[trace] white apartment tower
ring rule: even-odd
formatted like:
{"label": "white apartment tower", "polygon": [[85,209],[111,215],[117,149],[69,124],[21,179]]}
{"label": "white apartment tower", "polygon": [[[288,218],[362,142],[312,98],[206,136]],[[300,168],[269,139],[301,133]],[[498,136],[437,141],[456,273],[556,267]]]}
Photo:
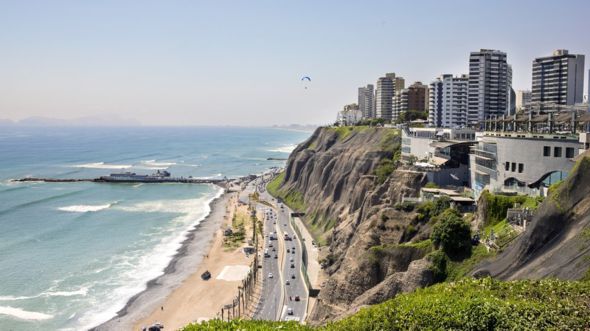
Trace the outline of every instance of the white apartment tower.
{"label": "white apartment tower", "polygon": [[358,87],[358,105],[363,117],[363,118],[367,119],[371,118],[375,118],[374,101],[374,86],[371,84],[369,84],[365,87]]}
{"label": "white apartment tower", "polygon": [[468,86],[469,80],[467,75],[463,75],[458,77],[454,77],[449,74],[445,74],[436,79],[430,84],[429,93],[429,116],[428,118],[430,127],[440,127],[455,128],[467,125]]}
{"label": "white apartment tower", "polygon": [[541,107],[544,105],[548,106],[557,105],[572,105],[583,102],[584,67],[585,61],[585,55],[579,55],[571,54],[566,50],[556,50],[552,56],[536,58],[533,62],[532,85],[532,103]]}
{"label": "white apartment tower", "polygon": [[481,49],[480,51],[471,53],[469,63],[468,105],[467,121],[469,125],[474,125],[491,116],[500,116],[505,114],[510,111],[510,102],[511,78],[512,74],[511,69],[507,63],[507,57],[506,53],[496,50]]}
{"label": "white apartment tower", "polygon": [[375,112],[376,118],[381,118],[391,122],[392,118],[392,104],[395,88],[395,73],[388,73],[384,77],[380,77],[377,82],[376,87],[375,95],[376,103]]}

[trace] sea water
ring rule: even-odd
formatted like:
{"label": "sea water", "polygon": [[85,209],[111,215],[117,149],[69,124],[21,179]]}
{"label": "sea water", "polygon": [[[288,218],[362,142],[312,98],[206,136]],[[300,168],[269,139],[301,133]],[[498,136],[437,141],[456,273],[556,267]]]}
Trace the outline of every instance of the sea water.
{"label": "sea water", "polygon": [[144,175],[159,170],[168,170],[175,176],[210,178],[234,177],[263,172],[271,167],[284,165],[284,161],[270,161],[266,158],[286,158],[295,145],[308,137],[311,133],[264,128],[41,128],[0,127],[0,330],[80,330],[95,326],[113,317],[126,303],[129,298],[145,289],[147,281],[161,275],[188,232],[209,213],[209,203],[221,193],[221,189],[213,185],[181,184],[114,184],[85,182],[67,183],[18,183],[10,180],[29,176],[59,178],[92,178],[116,172],[131,171]]}

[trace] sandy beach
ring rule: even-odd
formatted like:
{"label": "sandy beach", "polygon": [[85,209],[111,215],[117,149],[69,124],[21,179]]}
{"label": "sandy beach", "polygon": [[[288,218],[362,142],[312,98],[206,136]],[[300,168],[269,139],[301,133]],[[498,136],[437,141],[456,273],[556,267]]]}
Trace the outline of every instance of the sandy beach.
{"label": "sandy beach", "polygon": [[[247,206],[238,206],[237,199],[238,194],[232,194],[227,203],[226,213],[221,226],[215,233],[210,247],[206,256],[193,274],[168,296],[163,300],[161,305],[152,310],[149,315],[135,323],[133,330],[139,330],[143,327],[158,322],[162,323],[167,330],[175,330],[192,322],[196,322],[213,318],[219,314],[221,307],[225,304],[231,303],[243,278],[253,260],[252,256],[248,257],[244,254],[241,247],[231,248],[224,247],[223,240],[223,230],[231,226],[233,214],[236,208],[241,213],[247,213]],[[210,271],[212,278],[206,281],[201,279],[201,274],[206,271]]]}
{"label": "sandy beach", "polygon": [[[138,330],[157,321],[164,324],[167,330],[174,330],[182,327],[191,322],[216,317],[223,305],[230,303],[237,293],[238,286],[241,282],[241,277],[247,270],[254,257],[247,258],[240,247],[227,248],[223,244],[223,230],[231,225],[234,211],[247,212],[247,206],[238,206],[239,191],[224,194],[212,202],[210,214],[190,232],[177,253],[161,276],[147,283],[147,289],[131,298],[123,309],[112,319],[91,330]],[[201,274],[207,270],[213,275],[209,281],[202,281]],[[223,279],[217,279],[221,273]]]}

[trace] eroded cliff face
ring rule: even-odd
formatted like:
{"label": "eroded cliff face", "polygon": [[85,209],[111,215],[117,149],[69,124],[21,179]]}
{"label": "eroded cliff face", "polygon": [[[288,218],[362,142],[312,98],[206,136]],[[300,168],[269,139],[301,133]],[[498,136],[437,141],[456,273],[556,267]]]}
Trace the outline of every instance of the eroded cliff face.
{"label": "eroded cliff face", "polygon": [[553,189],[551,193],[538,208],[534,217],[523,234],[502,253],[496,260],[482,264],[474,273],[475,277],[490,275],[497,278],[506,280],[521,279],[536,279],[550,277],[572,280],[588,277],[588,270],[590,266],[590,154],[586,153],[578,162],[566,180]]}
{"label": "eroded cliff face", "polygon": [[400,135],[396,130],[380,128],[319,128],[308,140],[297,147],[289,157],[283,181],[280,186],[281,195],[299,199],[307,215],[304,221],[314,233],[326,239],[327,246],[322,247],[323,264],[329,277],[320,293],[318,301],[310,315],[311,322],[319,322],[344,316],[363,305],[382,302],[403,291],[408,291],[431,284],[433,280],[430,263],[423,258],[427,252],[423,249],[399,244],[428,238],[430,232],[429,225],[416,222],[414,213],[399,211],[393,208],[405,196],[418,196],[420,188],[428,181],[423,173],[400,169],[395,170],[388,176],[377,176],[394,158],[400,147]]}

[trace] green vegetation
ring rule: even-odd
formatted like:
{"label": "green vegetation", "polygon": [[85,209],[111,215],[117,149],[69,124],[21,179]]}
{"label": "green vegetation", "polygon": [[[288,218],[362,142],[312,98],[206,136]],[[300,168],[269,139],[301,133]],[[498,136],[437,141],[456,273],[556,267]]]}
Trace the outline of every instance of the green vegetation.
{"label": "green vegetation", "polygon": [[385,123],[385,119],[379,118],[377,119],[366,119],[362,120],[357,124],[360,126],[368,126],[372,127],[377,126],[381,126]]}
{"label": "green vegetation", "polygon": [[400,135],[400,131],[397,129],[393,129],[389,128],[387,129],[383,129],[383,135],[380,142],[380,150],[386,152],[391,153],[392,157],[396,151],[400,150],[401,144]]}
{"label": "green vegetation", "polygon": [[428,182],[424,187],[425,188],[439,188],[439,187],[436,183],[432,182]]}
{"label": "green vegetation", "polygon": [[398,204],[394,205],[394,209],[400,211],[410,212],[414,210],[416,206],[416,204],[412,202],[406,201],[402,203],[396,203]]}
{"label": "green vegetation", "polygon": [[434,275],[435,282],[441,282],[448,278],[448,273],[447,269],[448,259],[445,253],[440,250],[436,250],[428,255],[427,258],[432,264],[430,268]]}
{"label": "green vegetation", "polygon": [[240,247],[245,241],[246,232],[245,231],[245,223],[248,219],[248,215],[241,211],[237,211],[234,215],[232,219],[232,233],[224,237],[223,245],[227,249],[234,249]]}
{"label": "green vegetation", "polygon": [[382,159],[379,163],[377,167],[375,169],[375,175],[377,176],[377,180],[379,184],[380,184],[384,183],[387,179],[393,172],[395,170],[396,166],[393,160],[389,159]]}
{"label": "green vegetation", "polygon": [[434,227],[431,236],[433,242],[438,249],[439,245],[445,253],[450,257],[464,257],[470,255],[472,246],[471,241],[471,234],[469,225],[462,218],[459,212],[454,209],[449,208],[439,215],[439,220]]}
{"label": "green vegetation", "polygon": [[479,280],[468,278],[452,283],[443,283],[407,294],[401,294],[392,299],[380,304],[361,309],[358,313],[338,321],[317,327],[288,322],[250,321],[239,320],[228,322],[213,320],[185,327],[183,331],[222,330],[314,330],[321,331],[344,330],[509,330],[582,330],[590,327],[590,282],[581,282],[561,281],[552,279],[533,281],[520,281],[504,282],[487,278]]}
{"label": "green vegetation", "polygon": [[456,281],[468,276],[471,271],[482,261],[488,258],[494,257],[497,253],[493,251],[488,252],[486,247],[481,244],[480,245],[474,246],[471,253],[471,256],[463,260],[459,261],[455,261],[449,260],[447,266],[447,275],[446,282]]}
{"label": "green vegetation", "polygon": [[540,197],[530,197],[522,195],[510,196],[493,194],[486,190],[481,195],[480,199],[484,199],[484,203],[486,206],[486,218],[484,221],[484,226],[494,225],[500,222],[506,218],[507,210],[514,207],[517,202],[522,207],[527,207],[535,210],[543,199]]}
{"label": "green vegetation", "polygon": [[450,198],[447,196],[442,196],[432,201],[427,201],[420,204],[415,208],[418,214],[416,219],[419,221],[430,221],[431,219],[438,220],[436,217],[444,211],[449,208],[450,208],[451,202]]}
{"label": "green vegetation", "polygon": [[281,173],[268,183],[266,187],[268,191],[272,196],[277,197],[279,196],[279,189],[284,180],[285,176],[285,172],[281,172]]}
{"label": "green vegetation", "polygon": [[428,111],[408,110],[409,111],[405,111],[401,112],[395,122],[395,124],[399,124],[416,120],[420,119],[421,120],[426,120],[428,117]]}

